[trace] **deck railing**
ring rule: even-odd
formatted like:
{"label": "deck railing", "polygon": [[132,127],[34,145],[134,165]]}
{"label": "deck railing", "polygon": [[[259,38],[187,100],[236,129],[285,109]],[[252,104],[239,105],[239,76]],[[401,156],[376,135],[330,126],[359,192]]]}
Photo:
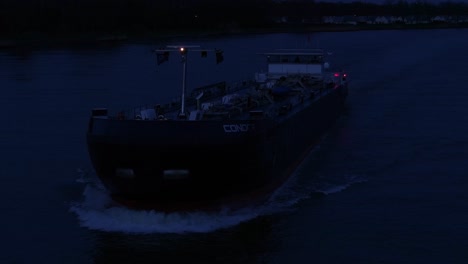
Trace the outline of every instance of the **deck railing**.
{"label": "deck railing", "polygon": [[[166,113],[175,112],[180,109],[181,105],[181,96],[177,96],[171,98],[168,103],[160,104],[159,103],[142,105],[121,111],[110,117],[110,118],[129,119],[138,119],[141,115],[142,111],[150,109],[154,109],[156,113],[156,116]],[[201,101],[208,101],[226,94],[235,92],[247,88],[255,86],[255,81],[251,80],[242,80],[240,81],[231,83],[228,85],[224,82],[220,82],[205,86],[193,89],[191,96],[187,97],[185,102],[186,106],[191,107],[196,106],[197,102],[195,96],[199,93],[203,91],[203,88],[207,88],[209,89],[218,86],[224,85],[224,88],[220,89],[223,92],[217,93],[212,93],[211,95],[203,96]]]}

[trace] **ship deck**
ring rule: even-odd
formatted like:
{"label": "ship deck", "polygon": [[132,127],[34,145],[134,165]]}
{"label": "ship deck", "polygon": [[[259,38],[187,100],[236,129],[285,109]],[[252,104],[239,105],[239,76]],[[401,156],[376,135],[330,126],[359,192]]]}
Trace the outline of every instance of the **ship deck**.
{"label": "ship deck", "polygon": [[174,120],[191,121],[214,120],[235,119],[242,120],[268,118],[274,118],[283,115],[304,103],[318,98],[336,85],[330,77],[325,79],[321,76],[293,75],[291,76],[286,76],[276,79],[270,79],[261,83],[257,83],[251,80],[247,81],[243,81],[228,85],[224,82],[220,82],[194,89],[190,95],[186,98],[185,105],[186,114],[185,118],[180,118],[181,108],[180,97],[164,104],[144,105],[110,115],[109,118],[122,119],[130,119],[146,121],[160,120]]}

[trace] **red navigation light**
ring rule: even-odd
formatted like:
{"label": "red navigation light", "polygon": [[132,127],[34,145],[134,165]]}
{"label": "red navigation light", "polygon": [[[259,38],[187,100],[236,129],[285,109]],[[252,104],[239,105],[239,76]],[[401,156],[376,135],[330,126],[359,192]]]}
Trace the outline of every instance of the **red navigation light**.
{"label": "red navigation light", "polygon": [[339,77],[341,75],[338,73],[334,73],[334,77]]}

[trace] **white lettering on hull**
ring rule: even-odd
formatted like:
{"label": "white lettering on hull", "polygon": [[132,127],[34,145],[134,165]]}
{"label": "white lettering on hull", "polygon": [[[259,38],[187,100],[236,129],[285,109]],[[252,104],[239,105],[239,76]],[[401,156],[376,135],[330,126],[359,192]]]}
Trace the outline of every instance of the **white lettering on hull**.
{"label": "white lettering on hull", "polygon": [[234,133],[247,132],[255,129],[253,124],[225,124],[227,125],[223,125],[224,132],[229,133]]}

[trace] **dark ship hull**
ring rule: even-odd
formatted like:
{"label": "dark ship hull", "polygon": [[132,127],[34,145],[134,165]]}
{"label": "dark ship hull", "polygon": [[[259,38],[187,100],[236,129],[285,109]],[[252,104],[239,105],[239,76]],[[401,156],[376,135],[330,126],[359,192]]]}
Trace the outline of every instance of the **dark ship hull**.
{"label": "dark ship hull", "polygon": [[130,207],[141,208],[154,208],[164,210],[210,207],[216,208],[228,204],[233,205],[263,200],[284,182],[337,119],[342,111],[348,91],[345,83],[325,90],[274,117],[254,118],[231,118],[216,120],[200,120],[196,121],[180,120],[144,120],[113,118],[106,116],[92,116],[89,122],[87,141],[90,158],[97,174],[115,201]]}

